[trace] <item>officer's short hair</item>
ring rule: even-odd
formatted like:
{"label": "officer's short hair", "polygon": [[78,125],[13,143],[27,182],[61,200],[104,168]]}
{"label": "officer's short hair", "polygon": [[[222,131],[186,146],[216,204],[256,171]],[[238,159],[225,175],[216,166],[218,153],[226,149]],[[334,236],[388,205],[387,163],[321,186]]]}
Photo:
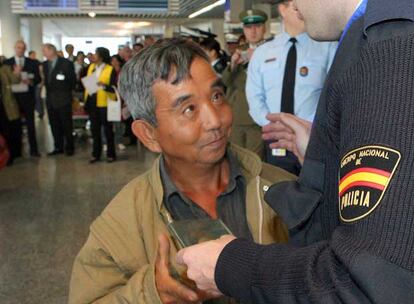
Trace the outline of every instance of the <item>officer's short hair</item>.
{"label": "officer's short hair", "polygon": [[139,55],[134,57],[126,63],[121,72],[119,84],[119,90],[121,95],[126,102],[133,118],[145,120],[153,126],[157,125],[155,114],[156,101],[152,93],[152,86],[157,80],[168,81],[171,77],[175,77],[170,83],[175,85],[190,77],[190,66],[195,58],[201,58],[209,62],[209,58],[200,46],[186,39],[178,38],[170,38],[168,39],[160,39],[152,45],[142,50]]}

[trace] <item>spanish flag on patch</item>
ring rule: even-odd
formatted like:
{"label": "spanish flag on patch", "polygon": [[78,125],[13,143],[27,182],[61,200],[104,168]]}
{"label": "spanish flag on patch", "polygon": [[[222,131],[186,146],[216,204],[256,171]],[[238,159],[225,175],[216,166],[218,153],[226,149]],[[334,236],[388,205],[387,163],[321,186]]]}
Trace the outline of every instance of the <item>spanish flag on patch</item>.
{"label": "spanish flag on patch", "polygon": [[398,151],[382,146],[365,146],[347,153],[341,160],[339,182],[339,212],[341,220],[345,222],[352,222],[363,218],[373,212],[380,202],[391,180],[400,160],[401,156]]}

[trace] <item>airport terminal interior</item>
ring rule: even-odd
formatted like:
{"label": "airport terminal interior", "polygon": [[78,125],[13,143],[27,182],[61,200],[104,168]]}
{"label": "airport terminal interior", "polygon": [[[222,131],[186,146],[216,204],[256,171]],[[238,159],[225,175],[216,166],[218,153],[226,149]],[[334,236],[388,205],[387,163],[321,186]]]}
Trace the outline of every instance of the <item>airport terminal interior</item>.
{"label": "airport terminal interior", "polygon": [[[74,259],[89,235],[89,226],[122,187],[151,167],[157,155],[149,151],[140,143],[130,143],[130,138],[123,136],[121,142],[122,151],[117,148],[117,161],[113,163],[102,162],[95,165],[89,164],[92,142],[89,124],[84,116],[74,116],[75,155],[69,158],[65,155],[47,156],[53,149],[53,138],[45,109],[40,113],[35,111],[35,123],[39,157],[31,157],[27,129],[23,126],[23,146],[22,155],[0,172],[0,304],[67,304],[69,283]],[[86,55],[95,52],[96,47],[106,47],[113,56],[123,47],[131,50],[136,42],[144,44],[146,37],[160,38],[185,36],[200,39],[210,36],[202,33],[212,33],[224,50],[228,53],[227,42],[235,43],[243,31],[238,15],[245,9],[258,8],[273,17],[267,24],[267,37],[280,31],[280,21],[277,17],[276,6],[268,1],[237,0],[232,2],[231,14],[226,17],[224,1],[201,0],[150,0],[144,1],[104,0],[1,0],[0,5],[0,55],[9,58],[14,56],[15,41],[22,39],[26,44],[26,57],[29,51],[36,51],[36,60],[43,61],[42,48],[43,43],[51,43],[67,57],[65,46],[72,43],[75,55],[80,51]]]}
{"label": "airport terminal interior", "polygon": [[397,6],[384,0],[318,0],[315,6],[311,0],[0,0],[0,304],[127,303],[135,304],[194,303],[218,304],[231,303],[388,303],[394,295],[399,303],[414,303],[412,192],[412,104],[413,38],[414,7],[411,0],[399,0]]}

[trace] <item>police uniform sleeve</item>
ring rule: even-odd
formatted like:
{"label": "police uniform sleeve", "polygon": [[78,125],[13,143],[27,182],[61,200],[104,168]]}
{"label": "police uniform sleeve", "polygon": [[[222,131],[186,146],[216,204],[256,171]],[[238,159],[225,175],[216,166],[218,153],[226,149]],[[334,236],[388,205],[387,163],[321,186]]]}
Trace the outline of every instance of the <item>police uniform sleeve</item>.
{"label": "police uniform sleeve", "polygon": [[361,50],[357,61],[341,74],[327,89],[326,104],[317,112],[326,111],[326,122],[314,126],[311,137],[311,151],[308,150],[306,158],[317,157],[317,145],[324,142],[331,142],[332,150],[337,149],[338,158],[325,158],[325,183],[337,185],[336,192],[331,194],[326,190],[307,221],[312,223],[314,216],[325,214],[320,220],[324,226],[333,218],[341,219],[329,236],[324,240],[303,246],[282,245],[278,244],[263,246],[239,239],[228,244],[220,255],[216,268],[215,277],[218,288],[224,293],[244,302],[261,303],[412,303],[414,280],[414,234],[414,190],[412,176],[414,168],[414,137],[411,132],[414,128],[414,79],[411,74],[414,69],[414,35],[395,34],[393,30],[403,28],[389,23],[370,29],[378,39],[370,40]]}
{"label": "police uniform sleeve", "polygon": [[270,112],[266,104],[266,99],[265,90],[263,84],[262,76],[260,70],[260,60],[261,62],[260,48],[254,52],[252,57],[249,63],[247,79],[246,86],[246,95],[249,106],[249,112],[254,121],[259,125],[264,126],[270,122],[264,117]]}

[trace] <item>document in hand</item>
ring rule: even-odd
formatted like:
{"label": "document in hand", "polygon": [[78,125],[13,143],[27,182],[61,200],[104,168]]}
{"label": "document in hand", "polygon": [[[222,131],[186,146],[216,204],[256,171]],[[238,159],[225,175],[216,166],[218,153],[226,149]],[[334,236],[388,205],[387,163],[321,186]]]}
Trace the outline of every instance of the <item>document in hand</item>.
{"label": "document in hand", "polygon": [[20,84],[13,84],[11,85],[11,89],[13,93],[25,93],[29,91],[29,86],[27,84],[23,83],[18,83]]}
{"label": "document in hand", "polygon": [[91,75],[84,77],[81,79],[82,83],[87,91],[89,95],[91,95],[97,92],[100,88],[97,83],[98,83],[98,79],[95,73],[92,73]]}

